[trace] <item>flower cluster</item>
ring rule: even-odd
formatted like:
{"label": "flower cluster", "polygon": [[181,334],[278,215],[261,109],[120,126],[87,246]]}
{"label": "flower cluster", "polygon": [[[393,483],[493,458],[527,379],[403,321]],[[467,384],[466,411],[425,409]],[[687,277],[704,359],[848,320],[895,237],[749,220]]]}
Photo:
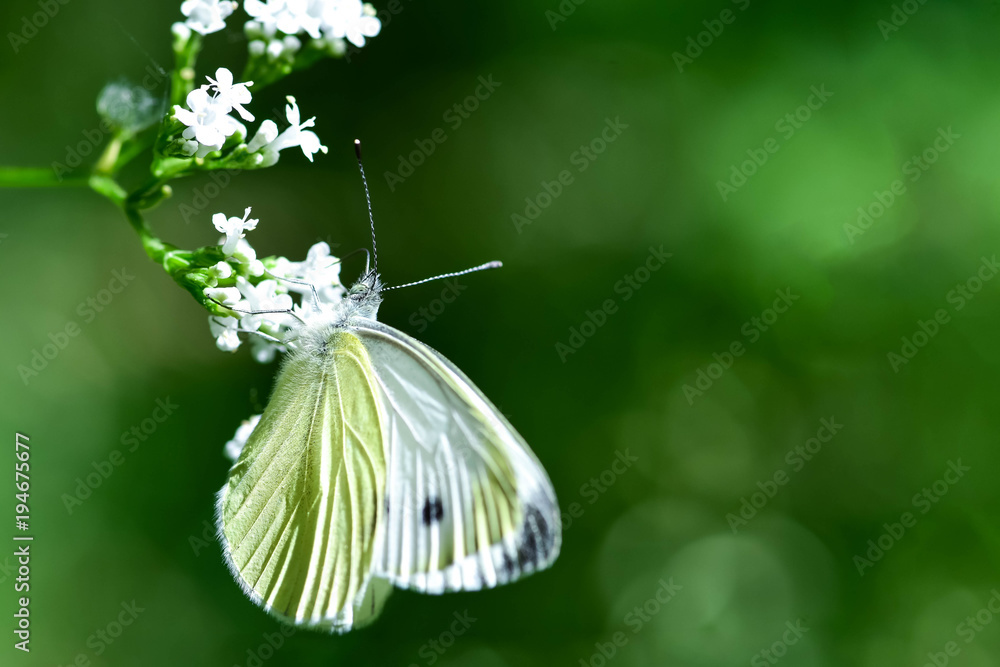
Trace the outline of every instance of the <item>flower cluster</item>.
{"label": "flower cluster", "polygon": [[[222,213],[215,214],[212,219],[216,230],[224,234],[218,243],[225,258],[209,270],[209,285],[204,291],[206,297],[234,313],[228,316],[213,315],[209,317],[209,327],[218,347],[225,351],[235,351],[242,343],[239,333],[250,333],[253,357],[262,364],[272,361],[278,351],[284,352],[292,342],[300,323],[320,312],[327,312],[342,299],[344,291],[339,279],[339,259],[331,255],[329,246],[324,242],[313,244],[303,262],[292,262],[283,257],[268,258],[267,263],[257,259],[255,250],[245,238],[245,233],[256,228],[258,220],[250,218],[251,210],[248,206],[242,217],[228,217]],[[299,296],[298,303],[292,295]]]}
{"label": "flower cluster", "polygon": [[225,20],[237,7],[239,3],[229,0],[184,0],[181,6],[181,12],[186,18],[185,24],[189,29],[204,35],[216,32],[225,28]]}
{"label": "flower cluster", "polygon": [[366,37],[374,37],[380,32],[381,22],[375,17],[376,13],[372,5],[355,0],[245,0],[244,9],[253,19],[244,26],[250,42],[251,55],[265,55],[272,60],[293,58],[302,45],[302,36],[308,36],[316,48],[337,55],[343,54],[346,50],[345,39],[358,47],[364,46]]}
{"label": "flower cluster", "polygon": [[220,150],[234,136],[250,157],[249,167],[267,167],[277,162],[279,152],[287,148],[300,147],[306,157],[312,162],[314,153],[327,151],[315,133],[307,129],[315,125],[315,117],[303,122],[295,99],[289,96],[286,108],[286,117],[291,126],[279,133],[276,122],[269,119],[262,122],[257,132],[247,145],[243,143],[247,133],[246,127],[230,114],[235,111],[244,121],[253,121],[254,117],[244,106],[253,100],[249,88],[254,82],[235,83],[232,73],[227,68],[218,68],[215,80],[207,76],[209,83],[191,91],[186,98],[187,108],[176,105],[172,116],[186,128],[181,132],[180,153],[201,159]]}
{"label": "flower cluster", "polygon": [[186,154],[201,158],[211,152],[220,150],[228,138],[238,132],[245,136],[246,130],[243,125],[229,114],[235,109],[244,120],[252,121],[254,117],[242,105],[251,101],[251,94],[248,88],[254,82],[234,83],[232,74],[228,69],[220,68],[216,72],[216,80],[207,77],[210,83],[188,93],[186,100],[188,108],[174,107],[174,118],[187,126],[182,135],[184,140],[183,149]]}
{"label": "flower cluster", "polygon": [[[344,55],[349,43],[359,48],[382,30],[374,8],[361,0],[244,0],[243,7],[249,18],[244,27],[249,43],[248,63],[239,81],[228,68],[218,67],[205,83],[197,87],[195,71],[204,36],[223,30],[239,3],[229,0],[182,0],[183,21],[173,24],[174,72],[171,85],[170,109],[153,141],[152,180],[126,199],[135,216],[170,194],[167,181],[201,170],[266,168],[276,163],[283,150],[298,147],[311,163],[315,154],[328,151],[314,131],[315,117],[303,119],[295,98],[288,95],[284,114],[288,125],[279,128],[280,119],[256,119],[251,110],[255,92],[330,55]],[[149,239],[146,250],[210,312],[209,327],[219,349],[233,352],[249,339],[254,358],[265,363],[294,345],[302,324],[315,317],[330,315],[341,301],[345,290],[339,281],[339,262],[326,243],[313,244],[304,260],[295,262],[282,257],[260,257],[245,236],[259,225],[248,206],[241,217],[215,213],[211,222],[222,236],[216,245],[189,251],[174,249],[156,239]],[[260,122],[256,129],[248,129],[248,124]]]}

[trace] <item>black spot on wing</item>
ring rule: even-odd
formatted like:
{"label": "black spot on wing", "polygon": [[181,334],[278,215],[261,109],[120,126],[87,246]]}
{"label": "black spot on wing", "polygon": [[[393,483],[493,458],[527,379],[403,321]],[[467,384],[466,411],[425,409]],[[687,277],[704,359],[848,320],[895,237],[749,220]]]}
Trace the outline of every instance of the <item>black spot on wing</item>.
{"label": "black spot on wing", "polygon": [[514,577],[516,573],[516,565],[514,561],[506,550],[503,551],[503,570],[508,581]]}
{"label": "black spot on wing", "polygon": [[426,499],[422,512],[422,518],[424,525],[428,526],[441,520],[443,516],[443,505],[439,498],[434,497]]}
{"label": "black spot on wing", "polygon": [[537,548],[534,533],[527,532],[518,546],[518,565],[523,568],[529,565],[534,565],[537,561]]}
{"label": "black spot on wing", "polygon": [[553,537],[547,521],[541,511],[536,507],[530,505],[526,507],[524,523],[522,525],[520,541],[517,546],[518,552],[518,565],[523,568],[528,565],[537,566],[539,560],[547,559],[553,544]]}
{"label": "black spot on wing", "polygon": [[537,531],[543,558],[547,559],[549,555],[552,544],[552,536],[548,524],[542,512],[531,505],[528,509],[528,515],[533,518]]}

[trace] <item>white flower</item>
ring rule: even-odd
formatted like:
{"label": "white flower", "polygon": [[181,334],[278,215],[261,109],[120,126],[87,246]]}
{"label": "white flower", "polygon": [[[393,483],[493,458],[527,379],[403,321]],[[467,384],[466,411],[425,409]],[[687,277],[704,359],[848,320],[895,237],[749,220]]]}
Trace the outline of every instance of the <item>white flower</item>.
{"label": "white flower", "polygon": [[[292,273],[284,273],[286,277],[298,279],[315,287],[319,298],[321,302],[334,303],[340,300],[343,292],[343,288],[339,281],[340,263],[338,258],[330,255],[329,245],[325,241],[313,245],[308,252],[306,260],[296,263],[289,262],[286,270]],[[291,291],[302,293],[311,304],[312,298],[312,291],[309,286],[292,283],[288,283],[287,287]]]}
{"label": "white flower", "polygon": [[217,284],[219,279],[226,279],[232,276],[233,272],[232,265],[225,261],[220,261],[208,270],[209,275],[213,286]]}
{"label": "white flower", "polygon": [[251,315],[244,315],[241,319],[241,327],[246,330],[255,331],[266,328],[269,332],[280,332],[281,327],[289,320],[293,304],[292,298],[287,293],[280,293],[278,283],[272,279],[263,280],[255,286],[243,277],[237,277],[237,286],[244,299],[241,304],[246,311],[272,311]]}
{"label": "white flower", "polygon": [[248,152],[255,153],[275,140],[279,134],[276,123],[269,119],[262,122],[260,127],[257,132],[248,144],[247,147]]}
{"label": "white flower", "polygon": [[379,34],[381,27],[381,22],[375,16],[375,9],[369,4],[363,3],[359,0],[336,0],[323,3],[323,24],[325,36],[333,38],[345,38],[356,46],[361,47],[365,45],[365,37],[373,37]]}
{"label": "white flower", "polygon": [[232,440],[226,443],[224,451],[226,456],[235,463],[239,456],[243,448],[257,426],[262,416],[263,415],[253,415],[239,426]]}
{"label": "white flower", "polygon": [[233,287],[217,288],[207,288],[203,291],[207,297],[227,306],[234,306],[239,303],[242,297],[241,293],[237,288]]}
{"label": "white flower", "polygon": [[293,35],[300,31],[308,33],[312,38],[317,39],[321,36],[322,15],[317,6],[323,4],[314,0],[286,0],[286,4],[290,13],[294,16],[299,26],[299,30],[292,31],[283,29],[279,26],[280,29],[287,34]]}
{"label": "white flower", "polygon": [[275,359],[277,352],[284,352],[286,348],[267,339],[255,335],[251,339],[251,353],[255,361],[262,364],[270,363]]}
{"label": "white flower", "polygon": [[245,237],[245,231],[251,230],[255,229],[259,219],[247,219],[251,211],[251,207],[246,207],[243,219],[236,217],[231,217],[227,218],[224,213],[216,213],[212,219],[215,228],[219,231],[227,236],[222,248],[223,253],[227,256],[233,255],[236,250],[238,241]]}
{"label": "white flower", "polygon": [[227,138],[239,132],[241,137],[246,135],[246,128],[228,113],[235,109],[245,120],[251,121],[255,118],[243,106],[251,101],[252,96],[248,88],[253,82],[234,83],[232,74],[227,68],[219,68],[216,72],[216,79],[206,77],[210,83],[190,92],[186,98],[187,108],[174,106],[174,117],[180,122],[187,126],[181,135],[186,141],[183,148],[187,154],[202,157],[213,151],[221,149]]}
{"label": "white flower", "polygon": [[[261,29],[270,32],[277,27],[279,20],[283,19],[286,12],[285,1],[281,0],[245,0],[243,9],[261,25]],[[247,26],[256,30],[256,26]]]}
{"label": "white flower", "polygon": [[320,38],[321,20],[321,13],[318,9],[316,0],[268,0],[264,2],[257,0],[246,0],[244,7],[245,11],[262,25],[264,32],[272,33],[277,30],[291,36],[304,31],[314,38]]}
{"label": "white flower", "polygon": [[181,12],[187,18],[185,22],[189,28],[204,35],[216,32],[225,28],[225,19],[237,8],[237,3],[230,0],[185,0],[181,5]]}
{"label": "white flower", "polygon": [[190,92],[187,97],[188,110],[179,106],[174,106],[174,117],[187,126],[181,135],[188,141],[185,147],[189,154],[197,154],[197,157],[202,157],[211,151],[220,149],[228,137],[239,131],[246,131],[240,122],[228,115],[228,109],[215,101],[203,87]]}
{"label": "white flower", "polygon": [[177,40],[182,42],[186,42],[190,39],[192,30],[185,22],[174,22],[171,27],[171,31]]}
{"label": "white flower", "polygon": [[209,316],[209,323],[211,335],[215,337],[218,348],[223,351],[232,352],[239,348],[241,342],[237,332],[239,321],[233,317],[227,317]]}
{"label": "white flower", "polygon": [[300,123],[300,112],[294,97],[289,96],[287,99],[289,103],[286,107],[286,116],[291,126],[266,143],[263,143],[273,131],[270,126],[266,127],[268,120],[264,122],[248,148],[261,146],[256,149],[261,151],[264,157],[261,166],[270,166],[278,161],[278,155],[281,150],[297,146],[301,148],[304,155],[312,162],[314,154],[321,151],[325,154],[328,149],[320,143],[318,136],[312,131],[304,129],[315,126],[315,117]]}
{"label": "white flower", "polygon": [[300,32],[303,28],[303,19],[306,18],[304,3],[291,0],[268,0],[264,2],[257,0],[245,0],[244,5],[244,10],[261,24],[264,32],[271,34],[276,30],[292,35]]}
{"label": "white flower", "polygon": [[[335,302],[328,302],[321,299],[318,305],[310,296],[309,298],[303,297],[301,304],[296,304],[293,310],[294,315],[306,323],[313,321],[330,321],[337,313],[338,307]],[[293,344],[300,330],[293,328],[286,335],[285,340]]]}
{"label": "white flower", "polygon": [[247,87],[253,85],[252,81],[234,84],[233,74],[227,68],[218,68],[216,72],[216,79],[206,77],[212,84],[210,88],[215,90],[214,101],[226,109],[225,113],[235,109],[244,120],[253,122],[254,118],[242,105],[251,102],[252,96]]}
{"label": "white flower", "polygon": [[373,37],[379,34],[382,25],[373,6],[360,0],[245,0],[244,7],[248,14],[255,19],[246,23],[245,30],[250,41],[250,54],[259,56],[266,54],[272,60],[294,56],[302,43],[289,41],[289,37],[306,33],[313,39],[315,47],[340,56],[346,51],[345,38],[358,47],[364,46],[366,37]]}
{"label": "white flower", "polygon": [[315,116],[303,122],[300,122],[300,112],[294,97],[287,96],[286,117],[291,126],[286,129],[269,145],[276,153],[286,148],[299,146],[307,158],[312,162],[314,153],[321,151],[325,154],[328,150],[326,146],[321,145],[318,137],[314,132],[304,129],[315,126]]}
{"label": "white flower", "polygon": [[[260,276],[264,274],[265,270],[263,263],[256,258],[256,250],[244,239],[240,239],[237,243],[236,248],[231,257],[248,267],[248,273],[252,276]],[[225,244],[226,238],[222,238],[219,242],[220,245]]]}

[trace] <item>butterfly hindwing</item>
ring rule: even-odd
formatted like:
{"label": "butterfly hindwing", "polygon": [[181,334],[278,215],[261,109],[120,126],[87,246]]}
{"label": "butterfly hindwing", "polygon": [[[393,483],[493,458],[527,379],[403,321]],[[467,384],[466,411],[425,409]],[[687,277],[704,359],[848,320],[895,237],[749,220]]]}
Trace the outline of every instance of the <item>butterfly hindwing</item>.
{"label": "butterfly hindwing", "polygon": [[386,459],[382,429],[381,403],[369,357],[360,339],[340,329],[320,348],[295,352],[282,368],[271,401],[232,469],[218,500],[218,524],[227,562],[248,595],[275,616],[295,624],[343,632],[376,616],[388,592],[368,585],[385,515]]}
{"label": "butterfly hindwing", "polygon": [[374,572],[399,586],[430,593],[493,587],[546,567],[557,557],[561,539],[560,517],[550,480],[522,438],[465,375],[432,348],[394,329],[371,319],[352,327],[369,352],[383,404],[384,430],[388,447],[387,508],[385,535],[373,562]]}

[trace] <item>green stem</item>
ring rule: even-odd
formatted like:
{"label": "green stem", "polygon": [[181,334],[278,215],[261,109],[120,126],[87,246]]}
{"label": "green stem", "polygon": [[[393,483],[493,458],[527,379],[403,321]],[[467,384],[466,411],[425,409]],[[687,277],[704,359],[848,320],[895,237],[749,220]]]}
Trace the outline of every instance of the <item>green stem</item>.
{"label": "green stem", "polygon": [[123,206],[128,195],[122,186],[117,183],[111,176],[95,174],[89,178],[89,186],[96,192],[109,199],[119,206]]}
{"label": "green stem", "polygon": [[50,168],[6,167],[0,167],[0,187],[76,187],[89,185],[87,176],[63,177]]}
{"label": "green stem", "polygon": [[202,36],[193,32],[185,43],[175,42],[174,48],[175,54],[175,65],[171,80],[171,94],[170,101],[171,105],[183,105],[188,94],[194,89],[195,66],[202,44]]}
{"label": "green stem", "polygon": [[123,209],[130,224],[139,236],[146,254],[154,261],[162,265],[169,252],[176,250],[176,247],[166,243],[154,235],[139,210],[129,206],[124,206]]}
{"label": "green stem", "polygon": [[154,175],[143,185],[128,196],[127,201],[129,206],[138,209],[144,209],[151,208],[170,195],[169,181],[180,176],[190,167],[191,161],[186,159],[165,158],[158,162],[158,166],[152,169]]}
{"label": "green stem", "polygon": [[93,168],[94,173],[101,175],[112,175],[118,162],[123,142],[127,137],[119,131],[116,131],[98,159]]}

